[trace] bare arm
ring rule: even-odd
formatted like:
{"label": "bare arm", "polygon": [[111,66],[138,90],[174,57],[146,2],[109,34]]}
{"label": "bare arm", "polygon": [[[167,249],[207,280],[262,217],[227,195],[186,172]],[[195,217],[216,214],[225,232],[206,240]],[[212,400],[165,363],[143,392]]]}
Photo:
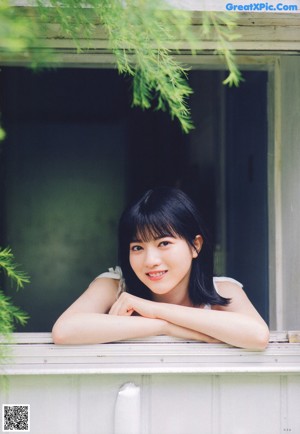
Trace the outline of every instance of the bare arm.
{"label": "bare arm", "polygon": [[268,327],[255,309],[242,289],[236,284],[229,282],[218,282],[218,291],[222,296],[231,298],[232,302],[228,306],[224,307],[219,306],[210,310],[174,305],[175,304],[157,303],[140,299],[129,294],[123,294],[117,302],[113,306],[112,310],[115,314],[122,315],[126,315],[125,311],[129,312],[136,311],[145,317],[162,319],[172,324],[199,332],[214,339],[239,347],[255,349],[264,349],[268,342],[269,334]]}
{"label": "bare arm", "polygon": [[181,337],[187,339],[195,339],[209,342],[214,341],[209,337],[204,335],[194,330],[190,330],[174,324],[168,324],[165,320],[158,318],[149,318],[140,316],[118,315],[108,315],[109,310],[116,300],[116,296],[118,287],[118,281],[110,278],[102,278],[95,280],[83,294],[61,315],[53,326],[52,335],[54,343],[59,344],[91,344],[117,341],[127,339],[167,334],[171,336]]}
{"label": "bare arm", "polygon": [[107,314],[110,308],[115,301],[118,287],[118,280],[107,278],[95,279],[88,288],[58,319],[54,325],[52,331],[52,335],[54,343],[59,344],[88,344],[110,342],[125,339],[143,337],[154,335],[162,334],[165,324],[164,320],[139,317],[113,316]]}
{"label": "bare arm", "polygon": [[211,310],[201,309],[190,308],[182,306],[177,307],[173,305],[156,306],[158,314],[157,317],[162,318],[170,322],[199,331],[219,340],[234,346],[252,349],[263,349],[267,346],[269,337],[269,331],[267,326],[252,304],[243,290],[236,284],[229,282],[219,282],[218,287],[218,292],[225,297],[231,298],[231,303],[227,306],[220,306],[216,307]]}
{"label": "bare arm", "polygon": [[90,344],[112,342],[127,339],[151,336],[162,334],[163,327],[165,322],[163,320],[140,317],[112,316],[106,314],[90,313],[75,313],[67,318],[59,319],[54,326],[52,333],[54,343],[59,344]]}

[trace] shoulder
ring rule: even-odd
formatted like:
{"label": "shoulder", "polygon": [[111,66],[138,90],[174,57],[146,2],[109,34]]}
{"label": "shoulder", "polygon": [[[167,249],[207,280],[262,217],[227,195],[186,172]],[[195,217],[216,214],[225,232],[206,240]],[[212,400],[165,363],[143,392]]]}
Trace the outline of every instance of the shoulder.
{"label": "shoulder", "polygon": [[[103,281],[103,280],[107,281],[114,282],[114,286],[118,289],[117,290],[116,298],[118,298],[120,294],[126,290],[125,280],[124,280],[121,268],[118,266],[114,267],[116,268],[109,268],[108,271],[101,274],[95,278],[94,282],[97,282],[99,285],[99,281]],[[100,284],[102,287],[101,282]]]}
{"label": "shoulder", "polygon": [[96,279],[90,283],[88,287],[61,316],[65,318],[76,313],[107,313],[116,300],[118,292],[118,282],[117,280],[105,277],[106,278]]}
{"label": "shoulder", "polygon": [[214,283],[216,289],[219,295],[226,298],[232,298],[232,296],[239,294],[244,293],[243,286],[235,282],[229,281],[224,281],[219,281]]}
{"label": "shoulder", "polygon": [[119,290],[120,282],[120,278],[117,279],[104,273],[102,273],[106,275],[96,277],[90,284],[85,292],[89,295],[93,294],[96,297],[102,298],[105,297],[111,298],[114,302],[117,299]]}
{"label": "shoulder", "polygon": [[106,276],[100,277],[102,278],[97,277],[90,283],[87,289],[91,290],[94,289],[100,289],[104,288],[111,289],[113,290],[118,289],[119,284],[119,280]]}
{"label": "shoulder", "polygon": [[223,277],[214,277],[213,280],[214,286],[219,295],[223,297],[230,298],[230,293],[242,290],[243,286],[243,284],[233,278],[227,277],[221,276]]}
{"label": "shoulder", "polygon": [[118,280],[122,279],[122,271],[120,267],[118,266],[114,267],[116,268],[109,268],[107,272],[104,272],[95,278],[97,279],[104,278],[108,278]]}
{"label": "shoulder", "polygon": [[107,272],[104,272],[99,275],[92,281],[87,289],[87,293],[94,293],[99,296],[103,297],[104,293],[105,293],[114,297],[114,301],[116,299],[122,289],[123,285],[123,280],[121,268],[117,266],[117,267],[113,268],[109,268]]}
{"label": "shoulder", "polygon": [[216,306],[217,309],[230,310],[235,307],[237,303],[239,304],[247,301],[248,299],[243,289],[243,285],[238,281],[232,278],[226,277],[214,277],[213,280],[215,288],[219,295],[225,298],[229,298],[231,303],[227,306],[222,307],[220,306]]}
{"label": "shoulder", "polygon": [[108,303],[115,302],[118,296],[119,285],[119,281],[113,278],[107,277],[100,278],[95,278],[90,284],[86,290],[84,294],[89,297],[91,297],[95,300],[107,300]]}
{"label": "shoulder", "polygon": [[230,286],[230,284],[236,285],[241,288],[243,288],[243,284],[238,281],[237,280],[230,277],[222,276],[214,276],[213,279],[214,286],[217,287],[225,285]]}

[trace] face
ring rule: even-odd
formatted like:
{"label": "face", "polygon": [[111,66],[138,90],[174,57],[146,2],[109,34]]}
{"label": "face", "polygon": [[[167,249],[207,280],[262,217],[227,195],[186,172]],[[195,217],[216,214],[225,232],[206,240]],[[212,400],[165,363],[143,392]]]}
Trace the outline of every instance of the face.
{"label": "face", "polygon": [[192,260],[197,257],[202,245],[202,240],[201,236],[197,236],[194,241],[195,249],[190,246],[183,238],[167,236],[162,238],[155,239],[145,242],[140,240],[135,242],[130,243],[130,264],[137,277],[152,291],[154,300],[178,304],[186,304],[188,296],[188,286],[191,272]]}

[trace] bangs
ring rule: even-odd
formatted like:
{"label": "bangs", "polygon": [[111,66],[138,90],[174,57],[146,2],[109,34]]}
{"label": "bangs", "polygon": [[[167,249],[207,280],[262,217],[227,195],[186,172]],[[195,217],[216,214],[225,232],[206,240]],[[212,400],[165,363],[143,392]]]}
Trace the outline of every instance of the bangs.
{"label": "bangs", "polygon": [[124,263],[128,255],[128,247],[131,242],[147,242],[161,238],[168,237],[178,238],[186,240],[189,244],[193,245],[193,241],[196,235],[203,233],[199,227],[197,217],[197,212],[186,196],[181,192],[175,189],[163,188],[155,190],[149,190],[140,200],[130,207],[125,210],[121,217],[119,224],[119,246],[120,258],[124,253]]}
{"label": "bangs", "polygon": [[140,214],[131,219],[128,234],[130,238],[129,242],[134,242],[139,241],[144,242],[148,242],[152,240],[167,237],[181,237],[181,235],[177,232],[172,224],[166,217],[163,213],[159,213],[155,214],[146,215]]}

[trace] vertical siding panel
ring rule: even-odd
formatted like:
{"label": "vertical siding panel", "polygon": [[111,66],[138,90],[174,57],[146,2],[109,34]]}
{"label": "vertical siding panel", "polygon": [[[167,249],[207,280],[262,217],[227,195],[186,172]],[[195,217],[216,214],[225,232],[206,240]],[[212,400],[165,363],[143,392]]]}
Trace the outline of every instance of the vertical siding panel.
{"label": "vertical siding panel", "polygon": [[299,401],[300,395],[300,375],[291,375],[287,377],[287,406],[288,416],[287,420],[286,431],[282,431],[285,433],[300,433],[300,415],[299,411],[300,399]]}
{"label": "vertical siding panel", "polygon": [[282,232],[283,236],[282,240],[283,244],[282,258],[283,264],[283,328],[292,330],[299,328],[300,295],[299,286],[300,277],[299,258],[299,250],[300,228],[299,222],[300,210],[300,190],[299,186],[300,180],[300,148],[299,144],[300,130],[300,60],[300,56],[282,56],[280,61],[281,69],[281,124],[282,186]]}
{"label": "vertical siding panel", "polygon": [[281,408],[280,412],[281,418],[280,432],[284,432],[283,433],[287,432],[289,424],[288,415],[288,410],[287,389],[287,382],[288,380],[286,375],[282,375],[280,378],[280,392],[281,404]]}
{"label": "vertical siding panel", "polygon": [[220,377],[220,385],[221,425],[220,434],[252,434],[256,433],[273,434],[280,434],[280,377],[272,376],[243,375],[239,376],[228,375]]}
{"label": "vertical siding panel", "polygon": [[281,97],[280,88],[281,90],[281,74],[279,57],[274,63],[274,71],[269,71],[268,90],[268,140],[269,144],[268,161],[268,183],[269,187],[268,191],[269,233],[269,316],[270,320],[269,325],[272,330],[282,330],[283,325],[283,316],[282,312],[283,298],[282,261],[282,227],[281,178],[282,174],[281,161]]}
{"label": "vertical siding panel", "polygon": [[151,413],[151,405],[152,383],[152,376],[150,375],[143,375],[142,377],[142,381],[141,408],[142,431],[141,434],[149,434],[152,432]]}
{"label": "vertical siding panel", "polygon": [[211,418],[212,434],[218,434],[221,432],[220,423],[220,377],[219,375],[218,375],[211,376],[211,378],[212,396],[211,405],[212,410],[211,414]]}
{"label": "vertical siding panel", "polygon": [[76,376],[71,375],[67,376],[45,376],[37,375],[35,376],[11,376],[9,379],[9,402],[3,402],[6,404],[30,404],[30,410],[31,418],[30,423],[31,427],[30,434],[78,434],[77,403],[78,385]]}
{"label": "vertical siding panel", "polygon": [[80,379],[80,394],[79,417],[80,425],[79,434],[113,434],[114,426],[114,413],[115,405],[119,390],[125,383],[132,382],[139,386],[141,385],[141,377],[132,375],[82,375]]}
{"label": "vertical siding panel", "polygon": [[201,433],[212,434],[211,420],[212,404],[211,376],[206,376],[182,375],[178,375],[162,376],[153,376],[152,384],[151,405],[151,413],[152,429],[151,434],[197,434]]}

